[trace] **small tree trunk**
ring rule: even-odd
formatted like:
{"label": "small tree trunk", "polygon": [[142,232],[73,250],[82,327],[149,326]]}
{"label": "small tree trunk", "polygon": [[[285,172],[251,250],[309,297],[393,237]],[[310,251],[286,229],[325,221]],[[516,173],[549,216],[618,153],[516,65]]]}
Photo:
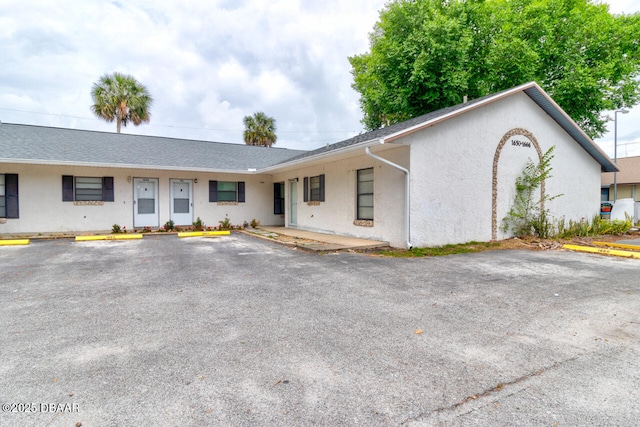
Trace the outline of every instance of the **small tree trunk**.
{"label": "small tree trunk", "polygon": [[117,133],[121,133],[121,127],[122,123],[127,111],[126,106],[126,102],[122,100],[116,110],[117,118]]}

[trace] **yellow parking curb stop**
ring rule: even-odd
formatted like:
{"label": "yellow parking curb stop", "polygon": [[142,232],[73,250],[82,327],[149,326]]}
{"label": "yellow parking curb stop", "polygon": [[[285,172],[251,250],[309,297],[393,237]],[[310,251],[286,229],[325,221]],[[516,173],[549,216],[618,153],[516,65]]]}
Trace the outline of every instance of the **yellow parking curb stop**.
{"label": "yellow parking curb stop", "polygon": [[562,248],[566,249],[583,252],[593,253],[605,255],[609,255],[629,258],[640,259],[640,252],[636,252],[620,250],[604,248],[599,248],[582,246],[565,244]]}
{"label": "yellow parking curb stop", "polygon": [[179,232],[178,235],[179,238],[188,237],[212,236],[230,235],[230,231],[199,231],[195,232]]}
{"label": "yellow parking curb stop", "polygon": [[0,246],[21,245],[26,245],[30,244],[30,240],[28,239],[8,239],[4,240],[0,240]]}
{"label": "yellow parking curb stop", "polygon": [[628,249],[638,251],[640,251],[640,245],[621,244],[613,242],[592,242],[592,244],[600,246],[613,247],[611,248]]}
{"label": "yellow parking curb stop", "polygon": [[141,239],[143,238],[142,234],[114,234],[110,235],[106,235],[84,236],[76,236],[75,239],[77,241],[87,241],[110,240],[124,240]]}

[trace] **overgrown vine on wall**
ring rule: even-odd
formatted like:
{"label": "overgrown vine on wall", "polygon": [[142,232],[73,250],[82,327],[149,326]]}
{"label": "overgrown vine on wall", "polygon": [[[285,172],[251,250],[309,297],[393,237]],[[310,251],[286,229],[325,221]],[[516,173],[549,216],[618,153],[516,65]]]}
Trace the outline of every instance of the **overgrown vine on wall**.
{"label": "overgrown vine on wall", "polygon": [[535,236],[542,238],[548,238],[553,232],[553,226],[549,218],[549,210],[544,208],[545,203],[563,195],[536,197],[540,194],[539,189],[545,180],[551,177],[551,160],[556,146],[552,146],[542,157],[537,165],[529,159],[521,174],[516,180],[516,193],[512,207],[503,219],[502,229],[506,232],[511,231],[516,237]]}

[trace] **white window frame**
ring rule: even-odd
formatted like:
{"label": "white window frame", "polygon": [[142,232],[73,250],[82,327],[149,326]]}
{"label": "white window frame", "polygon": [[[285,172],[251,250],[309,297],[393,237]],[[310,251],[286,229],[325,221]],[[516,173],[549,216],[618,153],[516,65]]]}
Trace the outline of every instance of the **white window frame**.
{"label": "white window frame", "polygon": [[[374,220],[374,167],[357,170],[356,177],[356,216],[357,220]],[[371,180],[361,181],[361,175],[364,172],[370,172]],[[370,208],[372,213],[369,217],[361,214],[363,208]],[[362,199],[369,196],[371,199],[371,205],[362,205]],[[371,188],[370,192],[364,188],[366,183],[370,183]]]}

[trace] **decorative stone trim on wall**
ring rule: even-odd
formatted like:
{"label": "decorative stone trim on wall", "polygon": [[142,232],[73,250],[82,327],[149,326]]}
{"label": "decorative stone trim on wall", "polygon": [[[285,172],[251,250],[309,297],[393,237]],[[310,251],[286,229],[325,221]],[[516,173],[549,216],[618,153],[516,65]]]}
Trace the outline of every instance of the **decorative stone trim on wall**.
{"label": "decorative stone trim on wall", "polygon": [[[493,162],[492,203],[492,240],[497,240],[498,218],[497,220],[498,171],[498,165],[501,152],[507,141],[513,136],[520,135],[524,136],[530,140],[534,146],[540,160],[542,159],[543,155],[542,151],[536,139],[532,133],[522,128],[514,128],[507,132],[502,138],[496,149]],[[540,188],[541,196],[541,209],[544,210],[545,181],[543,181]]]}
{"label": "decorative stone trim on wall", "polygon": [[104,205],[104,201],[74,201],[74,206],[102,206]]}
{"label": "decorative stone trim on wall", "polygon": [[353,224],[356,226],[369,227],[373,227],[374,225],[374,221],[372,220],[354,220]]}
{"label": "decorative stone trim on wall", "polygon": [[218,204],[216,205],[221,206],[237,206],[238,204],[238,202],[236,201],[220,201],[216,203]]}
{"label": "decorative stone trim on wall", "polygon": [[307,204],[309,206],[320,206],[320,201],[308,201]]}

